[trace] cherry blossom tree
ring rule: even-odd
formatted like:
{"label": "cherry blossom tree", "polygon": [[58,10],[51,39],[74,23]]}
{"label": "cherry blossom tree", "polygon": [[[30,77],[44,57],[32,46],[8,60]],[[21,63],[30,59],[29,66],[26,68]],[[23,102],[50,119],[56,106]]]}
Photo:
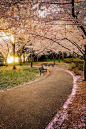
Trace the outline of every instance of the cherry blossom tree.
{"label": "cherry blossom tree", "polygon": [[[78,0],[77,1],[71,0],[58,0],[60,1],[52,0],[54,1],[48,0],[34,0],[34,2],[31,0],[20,0],[16,1],[8,0],[4,2],[1,0],[0,9],[0,30],[9,32],[13,34],[17,33],[21,30],[24,31],[24,35],[32,35],[32,37],[36,38],[39,37],[41,41],[42,40],[48,40],[48,42],[52,42],[52,44],[56,43],[58,47],[66,50],[64,51],[68,51],[78,53],[83,56],[84,60],[84,80],[86,80],[86,14],[85,0],[82,1]],[[46,43],[45,41],[45,45],[46,47]],[[32,39],[29,40],[33,40],[33,38]]]}
{"label": "cherry blossom tree", "polygon": [[0,33],[0,52],[2,56],[3,57],[5,62],[5,66],[8,66],[7,60],[8,56],[10,53],[10,48],[12,48],[12,47],[11,43],[9,39],[4,32],[2,33]]}

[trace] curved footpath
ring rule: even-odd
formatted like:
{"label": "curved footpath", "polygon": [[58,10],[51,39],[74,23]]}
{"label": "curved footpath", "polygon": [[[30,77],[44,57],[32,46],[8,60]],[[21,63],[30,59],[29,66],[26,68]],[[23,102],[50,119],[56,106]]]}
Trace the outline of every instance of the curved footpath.
{"label": "curved footpath", "polygon": [[47,129],[86,129],[86,81],[83,81],[83,77],[82,75],[80,76],[74,75],[73,73],[69,71],[67,71],[71,73],[69,74],[72,74],[73,78],[73,88],[71,94],[67,100],[64,104],[62,108],[58,111],[54,118],[48,125],[46,128]]}
{"label": "curved footpath", "polygon": [[67,99],[72,90],[73,85],[72,80],[73,82],[72,76],[66,72],[57,68],[55,68],[49,67],[50,75],[44,79],[40,80],[41,81],[34,82],[30,84],[27,84],[24,86],[16,88],[11,89],[13,90],[7,90],[9,91],[0,93],[0,129],[45,129],[47,125],[48,125],[55,115],[60,107],[62,107],[64,103]]}

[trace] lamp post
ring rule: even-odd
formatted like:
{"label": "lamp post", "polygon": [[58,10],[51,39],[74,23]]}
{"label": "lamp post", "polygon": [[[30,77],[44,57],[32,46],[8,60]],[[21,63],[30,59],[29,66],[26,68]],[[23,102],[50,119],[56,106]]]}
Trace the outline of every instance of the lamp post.
{"label": "lamp post", "polygon": [[16,69],[15,64],[15,44],[13,35],[11,35],[11,39],[13,48],[13,69]]}

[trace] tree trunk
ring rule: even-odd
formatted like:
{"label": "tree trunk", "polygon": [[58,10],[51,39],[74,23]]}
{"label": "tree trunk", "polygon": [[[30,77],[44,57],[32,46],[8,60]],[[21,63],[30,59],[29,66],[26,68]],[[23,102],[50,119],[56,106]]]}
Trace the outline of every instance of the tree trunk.
{"label": "tree trunk", "polygon": [[64,53],[62,53],[62,60],[64,60]]}
{"label": "tree trunk", "polygon": [[37,63],[38,61],[38,56],[37,58]]}
{"label": "tree trunk", "polygon": [[28,63],[30,61],[30,57],[28,55]]}
{"label": "tree trunk", "polygon": [[53,54],[54,66],[55,64],[55,58]]}
{"label": "tree trunk", "polygon": [[20,66],[22,66],[21,59],[21,54],[20,57],[20,61],[19,59]]}
{"label": "tree trunk", "polygon": [[60,62],[60,51],[59,53],[59,64]]}
{"label": "tree trunk", "polygon": [[75,17],[74,8],[74,0],[72,0],[72,16]]}
{"label": "tree trunk", "polygon": [[20,56],[19,63],[21,67],[22,65],[21,57],[22,53],[20,50]]}
{"label": "tree trunk", "polygon": [[31,59],[31,68],[33,65],[33,61]]}
{"label": "tree trunk", "polygon": [[25,64],[25,55],[23,55],[24,60],[23,61]]}
{"label": "tree trunk", "polygon": [[84,61],[84,79],[86,82],[86,46],[85,44],[85,48]]}
{"label": "tree trunk", "polygon": [[33,58],[31,53],[31,68],[33,65]]}
{"label": "tree trunk", "polygon": [[8,66],[7,59],[6,57],[5,62],[5,66],[7,67]]}
{"label": "tree trunk", "polygon": [[52,60],[52,53],[50,56],[50,60]]}
{"label": "tree trunk", "polygon": [[54,66],[55,64],[55,57],[54,59]]}
{"label": "tree trunk", "polygon": [[15,64],[15,43],[11,45],[13,45],[13,69],[16,69]]}
{"label": "tree trunk", "polygon": [[86,59],[84,59],[84,79],[86,82]]}

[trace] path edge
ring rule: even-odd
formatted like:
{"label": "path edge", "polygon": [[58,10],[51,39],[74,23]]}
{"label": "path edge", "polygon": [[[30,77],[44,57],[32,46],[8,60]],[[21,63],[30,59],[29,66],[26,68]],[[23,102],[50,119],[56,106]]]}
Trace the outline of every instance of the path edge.
{"label": "path edge", "polygon": [[[67,117],[67,109],[69,104],[71,104],[74,99],[76,92],[78,88],[77,81],[81,76],[79,75],[74,75],[74,73],[68,70],[62,69],[63,68],[54,67],[57,68],[66,72],[70,74],[73,78],[73,86],[72,91],[65,103],[63,105],[61,109],[59,109],[59,110],[52,120],[51,121],[47,126],[45,129],[54,129],[54,128],[53,124],[54,126],[54,123],[58,122],[59,124],[60,127],[61,126],[63,122]],[[55,128],[58,128],[58,126],[56,127]]]}

